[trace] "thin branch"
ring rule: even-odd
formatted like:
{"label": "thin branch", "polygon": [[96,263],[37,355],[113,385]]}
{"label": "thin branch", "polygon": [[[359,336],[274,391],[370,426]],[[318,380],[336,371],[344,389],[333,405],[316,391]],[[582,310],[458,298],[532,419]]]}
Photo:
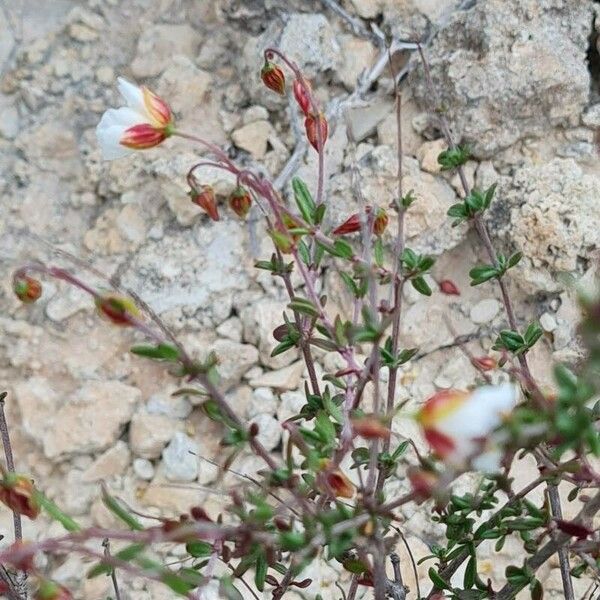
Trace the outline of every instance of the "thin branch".
{"label": "thin branch", "polygon": [[[112,582],[116,600],[121,600],[121,596],[120,592],[117,578],[116,573],[116,568],[113,567],[110,572],[111,580]],[[111,559],[110,546],[110,542],[108,538],[105,538],[102,544],[104,548],[104,553],[105,557],[109,560]]]}
{"label": "thin branch", "polygon": [[[0,433],[2,440],[3,448],[8,472],[13,473],[15,472],[14,460],[12,450],[8,426],[5,413],[5,400],[8,392],[2,392],[0,395]],[[18,597],[27,598],[27,591],[26,586],[27,572],[17,572],[15,586]],[[21,517],[19,513],[13,510],[13,526],[15,542],[21,542],[23,538]]]}
{"label": "thin branch", "polygon": [[[570,572],[569,555],[567,548],[563,546],[558,551],[563,589],[565,596],[565,600],[575,600],[575,595]],[[548,484],[547,489],[552,513],[555,518],[562,519],[562,511],[559,493],[557,486],[552,484]]]}

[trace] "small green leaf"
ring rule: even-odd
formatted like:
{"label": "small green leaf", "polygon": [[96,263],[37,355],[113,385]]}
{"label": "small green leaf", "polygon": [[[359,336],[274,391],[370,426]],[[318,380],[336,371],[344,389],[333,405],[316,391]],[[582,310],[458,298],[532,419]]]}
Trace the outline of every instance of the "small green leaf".
{"label": "small green leaf", "polygon": [[186,544],[186,550],[188,554],[195,558],[202,558],[206,557],[211,556],[214,550],[213,545],[207,542],[201,541],[193,541]]}
{"label": "small green leaf", "polygon": [[315,218],[316,205],[304,181],[298,177],[294,177],[292,180],[292,186],[294,193],[296,204],[304,220],[310,224],[314,224]]}
{"label": "small green leaf", "polygon": [[179,359],[179,350],[175,347],[171,345],[163,343],[155,346],[145,345],[141,345],[133,346],[130,350],[133,354],[157,360],[164,360],[174,362]]}
{"label": "small green leaf", "polygon": [[435,586],[437,588],[443,590],[452,590],[451,585],[442,578],[432,566],[428,571],[429,577]]}
{"label": "small green leaf", "polygon": [[116,498],[109,494],[104,484],[102,487],[102,502],[110,512],[126,524],[131,529],[137,531],[141,531],[145,528],[141,524],[130,512],[126,510]]}
{"label": "small green leaf", "polygon": [[46,497],[43,493],[36,489],[34,495],[35,502],[54,520],[60,523],[67,531],[74,532],[80,530],[80,526],[69,516],[62,511],[53,501]]}
{"label": "small green leaf", "polygon": [[419,276],[415,278],[411,279],[411,283],[414,288],[420,293],[426,296],[431,296],[432,292],[430,287],[424,278]]}
{"label": "small green leaf", "polygon": [[286,306],[292,310],[311,317],[316,317],[319,315],[319,311],[315,305],[309,300],[304,298],[298,297],[294,297],[290,303]]}
{"label": "small green leaf", "polygon": [[523,253],[521,252],[516,252],[508,259],[508,263],[507,264],[508,268],[511,268],[515,266],[520,262],[523,257]]}
{"label": "small green leaf", "polygon": [[374,254],[375,262],[377,266],[382,267],[384,262],[383,243],[381,237],[377,237],[374,244]]}
{"label": "small green leaf", "polygon": [[268,566],[264,552],[260,551],[258,555],[256,560],[255,573],[255,584],[258,590],[262,592],[264,589],[264,585],[267,573]]}
{"label": "small green leaf", "polygon": [[493,278],[498,276],[498,270],[494,266],[490,265],[481,265],[474,268],[470,270],[469,274],[472,280],[470,285],[475,286],[485,282]]}

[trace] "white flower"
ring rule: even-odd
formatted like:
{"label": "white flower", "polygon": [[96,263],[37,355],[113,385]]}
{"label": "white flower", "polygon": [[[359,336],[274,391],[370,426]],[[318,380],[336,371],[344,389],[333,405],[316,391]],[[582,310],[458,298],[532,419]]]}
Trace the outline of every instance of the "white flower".
{"label": "white flower", "polygon": [[128,106],[108,110],[104,113],[96,129],[96,135],[105,159],[110,160],[123,157],[133,150],[150,148],[159,144],[172,133],[173,121],[171,110],[165,102],[145,87],[137,87],[123,78],[118,78],[118,84],[119,90]]}
{"label": "white flower", "polygon": [[499,450],[490,439],[490,434],[501,425],[503,419],[514,407],[518,398],[518,388],[513,383],[494,386],[483,386],[471,392],[452,390],[442,390],[427,400],[417,417],[423,429],[426,439],[434,451],[445,461],[456,466],[464,466],[470,463],[473,468],[487,472],[498,471],[502,456]]}

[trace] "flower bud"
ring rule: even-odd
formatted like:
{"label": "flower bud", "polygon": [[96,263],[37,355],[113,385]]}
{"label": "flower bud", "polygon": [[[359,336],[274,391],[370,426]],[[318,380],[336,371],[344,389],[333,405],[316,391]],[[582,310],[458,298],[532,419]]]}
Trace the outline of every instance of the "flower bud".
{"label": "flower bud", "polygon": [[[328,136],[328,123],[324,115],[321,113],[318,115],[309,114],[305,120],[305,127],[307,138],[312,146],[318,151],[324,146]],[[320,141],[319,138],[319,128],[320,130]]]}
{"label": "flower bud", "polygon": [[72,600],[73,596],[67,588],[49,580],[46,580],[41,582],[39,587],[35,595],[35,600]]}
{"label": "flower bud", "polygon": [[97,309],[102,316],[110,321],[115,325],[122,326],[132,326],[139,317],[140,313],[136,305],[132,299],[111,292],[107,292],[99,296],[95,301]]}
{"label": "flower bud", "polygon": [[351,216],[339,226],[332,231],[333,235],[344,235],[357,232],[361,230],[360,216],[357,212]]}
{"label": "flower bud", "polygon": [[196,521],[212,521],[205,509],[200,506],[193,506],[190,510],[191,517]]}
{"label": "flower bud", "polygon": [[266,60],[261,72],[261,78],[266,87],[281,95],[285,95],[285,77],[281,68],[277,65]]}
{"label": "flower bud", "polygon": [[381,419],[373,415],[372,415],[354,419],[352,419],[352,425],[354,432],[366,439],[389,439],[391,433],[389,427],[387,427]]}
{"label": "flower bud", "polygon": [[191,201],[203,209],[213,221],[219,221],[220,217],[218,212],[214,190],[211,185],[203,185],[200,191],[196,190],[192,190],[190,193]]}
{"label": "flower bud", "polygon": [[232,193],[229,198],[229,205],[239,218],[245,218],[251,208],[252,202],[251,196],[246,187],[238,186]]}
{"label": "flower bud", "polygon": [[14,276],[13,281],[13,290],[16,296],[24,303],[32,303],[39,299],[42,293],[42,287],[39,281],[29,276],[20,274]]}
{"label": "flower bud", "polygon": [[441,292],[447,295],[460,295],[460,292],[456,285],[450,280],[443,280],[439,282],[439,288]]}
{"label": "flower bud", "polygon": [[310,84],[304,80],[304,85],[299,79],[295,79],[293,85],[293,90],[294,96],[300,108],[306,117],[308,116],[311,107],[310,90]]}
{"label": "flower bud", "polygon": [[436,489],[439,483],[439,479],[438,475],[431,471],[415,467],[410,467],[407,471],[407,475],[416,498],[419,502],[423,502],[433,496]]}
{"label": "flower bud", "polygon": [[387,213],[384,208],[378,208],[376,212],[375,218],[373,222],[373,231],[377,236],[381,236],[384,232],[388,224],[389,220]]}
{"label": "flower bud", "polygon": [[481,357],[473,357],[471,363],[477,368],[482,371],[489,371],[494,369],[497,367],[497,363],[495,359],[489,356],[483,356]]}
{"label": "flower bud", "polygon": [[120,140],[121,145],[134,150],[141,150],[151,148],[156,146],[163,142],[169,135],[166,129],[160,129],[148,123],[141,123],[132,126],[125,130]]}
{"label": "flower bud", "polygon": [[26,476],[12,473],[7,473],[0,483],[0,501],[16,513],[24,515],[33,520],[40,514],[40,507],[36,497],[36,491],[31,479]]}
{"label": "flower bud", "polygon": [[321,471],[324,477],[328,491],[333,493],[336,497],[349,498],[353,498],[355,491],[355,487],[347,476],[339,469],[331,469],[331,462],[328,458],[321,461]]}

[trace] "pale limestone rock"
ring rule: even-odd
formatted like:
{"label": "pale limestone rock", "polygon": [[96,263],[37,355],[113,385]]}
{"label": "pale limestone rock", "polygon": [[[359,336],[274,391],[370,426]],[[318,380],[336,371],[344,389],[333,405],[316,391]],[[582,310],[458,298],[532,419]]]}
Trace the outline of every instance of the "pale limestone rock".
{"label": "pale limestone rock", "polygon": [[93,482],[102,480],[122,474],[126,469],[130,462],[131,454],[127,444],[120,439],[115,445],[107,450],[96,459],[89,468],[85,470],[82,476],[83,480],[87,482]]}
{"label": "pale limestone rock", "polygon": [[136,458],[133,462],[133,470],[136,476],[141,479],[149,481],[154,477],[155,471],[154,467],[151,461],[147,459],[143,458]]}
{"label": "pale limestone rock", "polygon": [[277,447],[281,439],[282,431],[281,425],[277,419],[270,415],[266,414],[259,414],[252,418],[250,422],[255,424],[259,427],[257,438],[267,450],[271,451]]}
{"label": "pale limestone rock", "polygon": [[[432,76],[442,105],[459,138],[470,144],[477,158],[487,158],[529,136],[547,136],[550,128],[577,124],[582,110],[588,101],[590,76],[585,60],[593,5],[588,2],[560,2],[533,0],[486,0],[477,3],[469,10],[455,12],[433,41],[428,53]],[[423,108],[430,108],[431,94],[426,84],[422,69],[419,65],[411,75],[410,83]]]}
{"label": "pale limestone rock", "polygon": [[600,180],[595,176],[587,173],[572,159],[556,159],[546,164],[538,165],[526,165],[516,171],[510,183],[502,186],[503,214],[509,205],[510,221],[504,224],[492,221],[491,225],[510,240],[516,249],[523,252],[524,257],[519,265],[510,271],[511,276],[526,290],[533,293],[540,290],[557,291],[565,287],[564,280],[557,276],[562,270],[578,276],[586,271],[588,261],[593,260],[600,245],[600,231],[596,225],[600,218],[600,206],[597,201],[600,191]]}
{"label": "pale limestone rock", "polygon": [[248,410],[248,416],[251,418],[261,414],[273,415],[276,412],[278,404],[278,400],[270,388],[260,387],[253,390],[252,395],[252,401]]}
{"label": "pale limestone rock", "polygon": [[477,324],[491,324],[491,321],[495,318],[499,311],[501,306],[498,300],[494,298],[488,298],[480,301],[471,308],[470,317],[473,322]]}
{"label": "pale limestone rock", "polygon": [[339,37],[343,58],[343,62],[338,71],[339,76],[343,84],[350,90],[354,89],[361,74],[369,70],[377,55],[376,49],[370,41],[358,38],[350,34],[344,34]]}
{"label": "pale limestone rock", "polygon": [[162,463],[164,467],[165,476],[169,481],[184,482],[190,482],[195,480],[198,475],[198,446],[190,437],[181,432],[176,432],[173,437],[163,451],[162,456]]}
{"label": "pale limestone rock", "polygon": [[267,372],[249,382],[251,386],[257,388],[262,387],[266,387],[278,390],[294,390],[298,388],[304,368],[304,364],[301,360],[297,362],[278,370]]}
{"label": "pale limestone rock", "polygon": [[437,160],[440,153],[447,149],[447,142],[442,138],[437,140],[424,142],[417,151],[417,158],[420,163],[421,169],[429,173],[436,174],[441,172],[441,166]]}
{"label": "pale limestone rock", "polygon": [[351,4],[355,11],[358,16],[365,19],[372,19],[376,17],[381,12],[383,5],[382,0],[351,0]]}
{"label": "pale limestone rock", "polygon": [[51,428],[47,428],[43,438],[44,452],[49,459],[104,450],[116,441],[124,426],[130,419],[141,394],[137,388],[115,381],[88,381],[55,413]]}
{"label": "pale limestone rock", "polygon": [[276,138],[275,132],[272,126],[268,121],[260,120],[246,124],[232,133],[232,139],[236,146],[248,152],[256,159],[261,159],[265,157],[269,143],[273,144],[273,142]]}
{"label": "pale limestone rock", "polygon": [[16,402],[20,411],[21,423],[24,430],[32,439],[39,441],[45,433],[49,421],[56,413],[61,403],[61,396],[53,390],[51,381],[42,377],[31,377],[26,381],[16,384],[14,390]]}
{"label": "pale limestone rock", "polygon": [[202,503],[205,495],[198,487],[193,484],[186,485],[176,484],[167,480],[164,473],[164,469],[160,467],[151,483],[150,483],[141,496],[139,501],[145,506],[150,507],[154,507],[160,510],[162,514],[177,516],[187,513],[191,507]]}
{"label": "pale limestone rock", "polygon": [[189,25],[179,25],[162,24],[150,26],[144,29],[138,41],[136,56],[131,64],[132,73],[136,78],[153,77],[161,74],[164,69],[169,66],[174,55],[195,56],[197,50],[201,40],[199,33]]}
{"label": "pale limestone rock", "polygon": [[135,414],[131,422],[129,432],[129,443],[132,451],[136,456],[149,459],[157,458],[161,455],[162,451],[165,446],[177,431],[178,425],[176,421],[164,415],[139,413],[141,414]]}
{"label": "pale limestone rock", "polygon": [[266,298],[255,303],[242,310],[240,317],[243,325],[243,335],[245,341],[258,347],[261,364],[274,369],[288,365],[296,359],[298,355],[297,351],[292,349],[275,357],[271,357],[272,352],[279,342],[273,337],[273,329],[283,323],[282,315],[287,303]]}
{"label": "pale limestone rock", "polygon": [[234,316],[228,319],[219,325],[216,329],[217,334],[221,337],[223,337],[238,343],[242,343],[242,335],[243,327],[240,319]]}

